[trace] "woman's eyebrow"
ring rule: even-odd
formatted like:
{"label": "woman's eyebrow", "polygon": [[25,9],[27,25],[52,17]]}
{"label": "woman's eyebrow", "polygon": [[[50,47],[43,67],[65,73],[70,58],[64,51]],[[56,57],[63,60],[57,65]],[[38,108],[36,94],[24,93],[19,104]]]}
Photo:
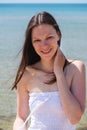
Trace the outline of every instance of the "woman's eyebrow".
{"label": "woman's eyebrow", "polygon": [[[40,39],[39,37],[33,36],[33,38],[32,36],[33,40]],[[53,36],[55,34],[51,33],[49,33],[45,36],[47,37],[51,35]]]}

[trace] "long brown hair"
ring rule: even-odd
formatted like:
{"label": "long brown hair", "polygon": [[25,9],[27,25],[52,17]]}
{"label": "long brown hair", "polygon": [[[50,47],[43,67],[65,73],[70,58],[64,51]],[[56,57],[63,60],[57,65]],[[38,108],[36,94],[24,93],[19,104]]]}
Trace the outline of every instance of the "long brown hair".
{"label": "long brown hair", "polygon": [[22,51],[22,57],[17,73],[12,89],[17,88],[17,85],[21,78],[25,70],[26,66],[31,65],[39,61],[40,61],[40,57],[35,51],[32,45],[32,41],[31,37],[32,29],[36,26],[42,24],[48,24],[53,26],[56,31],[57,32],[58,32],[60,36],[60,41],[59,39],[58,43],[60,47],[61,37],[61,32],[58,25],[56,21],[53,17],[52,15],[47,12],[43,12],[39,13],[32,17],[28,25],[26,30],[25,37],[24,45]]}

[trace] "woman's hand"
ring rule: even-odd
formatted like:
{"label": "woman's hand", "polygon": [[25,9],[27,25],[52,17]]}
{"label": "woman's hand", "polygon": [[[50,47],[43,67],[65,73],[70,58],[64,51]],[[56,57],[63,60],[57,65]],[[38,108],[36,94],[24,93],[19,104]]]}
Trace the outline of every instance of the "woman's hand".
{"label": "woman's hand", "polygon": [[63,70],[63,69],[65,61],[65,57],[61,50],[59,49],[61,48],[58,48],[54,59],[54,72],[55,74],[60,70],[64,71]]}

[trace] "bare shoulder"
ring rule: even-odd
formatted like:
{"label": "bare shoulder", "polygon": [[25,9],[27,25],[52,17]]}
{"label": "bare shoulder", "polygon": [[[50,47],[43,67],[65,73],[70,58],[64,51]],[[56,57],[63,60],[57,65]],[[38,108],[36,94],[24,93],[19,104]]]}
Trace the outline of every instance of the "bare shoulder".
{"label": "bare shoulder", "polygon": [[72,69],[76,71],[77,70],[81,71],[84,70],[85,70],[85,65],[83,61],[79,60],[70,60],[71,64],[69,65],[73,68]]}
{"label": "bare shoulder", "polygon": [[84,65],[83,61],[79,60],[74,60],[73,63],[77,66],[84,66]]}
{"label": "bare shoulder", "polygon": [[25,89],[27,90],[27,88],[29,80],[30,74],[29,69],[30,68],[26,67],[22,76],[19,82],[18,83],[17,88],[21,89],[20,88],[22,89],[20,90]]}

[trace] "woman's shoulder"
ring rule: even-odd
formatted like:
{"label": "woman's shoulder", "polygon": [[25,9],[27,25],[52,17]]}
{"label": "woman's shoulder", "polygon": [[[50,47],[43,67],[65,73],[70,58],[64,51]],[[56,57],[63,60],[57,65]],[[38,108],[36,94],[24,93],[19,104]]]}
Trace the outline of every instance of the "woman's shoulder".
{"label": "woman's shoulder", "polygon": [[80,66],[84,66],[84,62],[80,60],[76,60],[72,59],[74,60],[70,59],[68,61],[72,64],[70,65]]}
{"label": "woman's shoulder", "polygon": [[75,71],[76,70],[80,70],[80,71],[84,69],[85,69],[85,65],[83,61],[79,60],[68,60],[70,64],[70,67]]}
{"label": "woman's shoulder", "polygon": [[17,87],[20,87],[21,85],[21,89],[23,85],[23,88],[27,86],[29,80],[30,74],[29,69],[30,68],[26,67],[21,78],[18,83]]}
{"label": "woman's shoulder", "polygon": [[26,79],[29,78],[30,74],[30,68],[31,67],[27,66],[24,71],[23,76],[22,74],[22,79]]}

